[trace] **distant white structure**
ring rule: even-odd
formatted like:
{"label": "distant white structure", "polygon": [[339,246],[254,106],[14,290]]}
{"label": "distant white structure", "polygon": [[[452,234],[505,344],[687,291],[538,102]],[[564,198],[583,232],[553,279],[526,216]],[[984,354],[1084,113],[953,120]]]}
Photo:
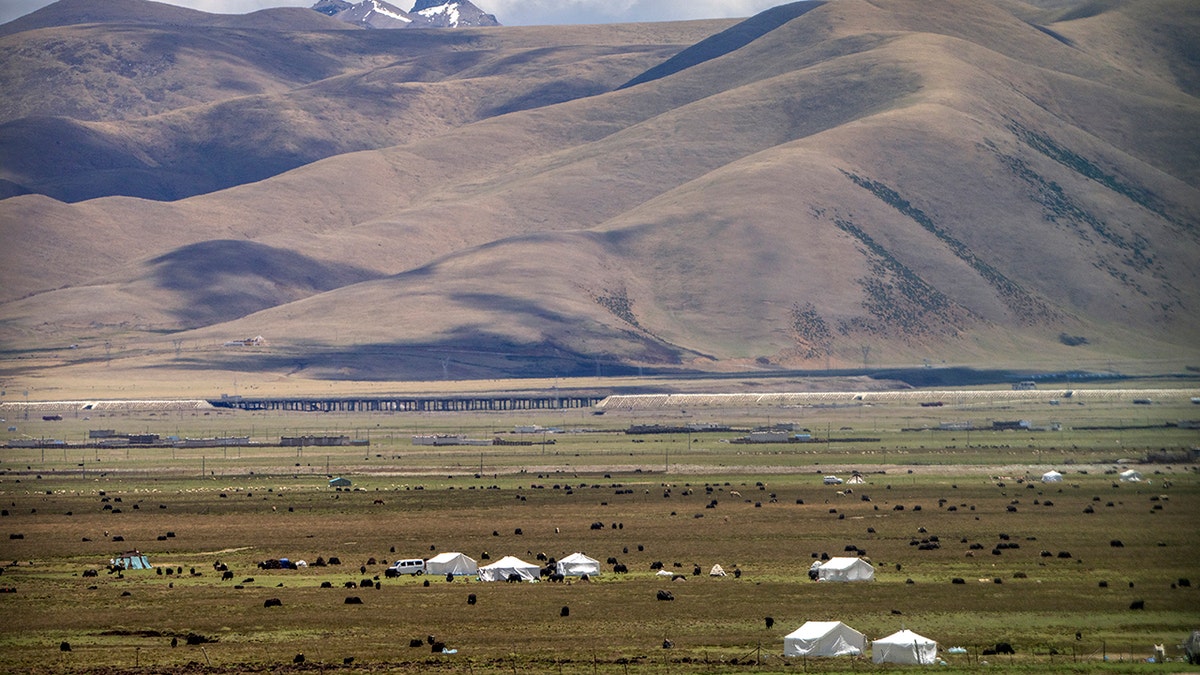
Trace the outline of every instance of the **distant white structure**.
{"label": "distant white structure", "polygon": [[426,435],[416,435],[412,436],[412,444],[423,446],[489,446],[493,445],[493,441],[484,439],[470,439],[462,435],[446,434],[430,434]]}
{"label": "distant white structure", "polygon": [[1143,478],[1141,473],[1133,469],[1129,469],[1120,473],[1119,477],[1122,482],[1140,482]]}
{"label": "distant white structure", "polygon": [[838,582],[873,581],[875,576],[875,569],[867,562],[859,558],[845,557],[834,557],[817,567],[817,581],[824,582]]}
{"label": "distant white structure", "polygon": [[909,630],[905,629],[888,636],[872,642],[872,654],[874,663],[894,663],[906,665],[935,665],[937,657],[937,642]]}
{"label": "distant white structure", "polygon": [[564,576],[594,576],[600,573],[600,565],[599,561],[579,552],[576,552],[556,562],[556,572]]}
{"label": "distant white structure", "polygon": [[443,576],[447,574],[458,576],[474,575],[479,571],[475,560],[459,552],[447,552],[436,555],[425,562],[425,569],[428,574]]}
{"label": "distant white structure", "polygon": [[478,569],[479,580],[488,582],[495,581],[507,581],[510,577],[522,581],[537,581],[540,577],[540,567],[523,561],[513,556],[507,556],[494,563]]}
{"label": "distant white structure", "polygon": [[866,641],[865,635],[839,621],[809,621],[784,638],[784,656],[807,656],[820,657],[857,656],[865,653]]}

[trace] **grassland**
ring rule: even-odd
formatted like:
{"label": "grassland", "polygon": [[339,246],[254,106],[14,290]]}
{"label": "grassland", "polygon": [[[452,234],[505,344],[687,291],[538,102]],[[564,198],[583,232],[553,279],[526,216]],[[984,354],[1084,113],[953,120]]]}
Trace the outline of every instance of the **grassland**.
{"label": "grassland", "polygon": [[[783,636],[806,620],[841,620],[875,638],[906,627],[970,653],[946,658],[950,672],[993,670],[1020,672],[1139,672],[1156,642],[1178,659],[1177,643],[1200,623],[1195,526],[1200,507],[1200,479],[1193,464],[1142,465],[1145,483],[1120,483],[1117,460],[1197,445],[1197,431],[1164,425],[1196,416],[1186,397],[1145,406],[1126,401],[1050,406],[1043,402],[772,409],[448,415],[339,415],[135,412],[49,422],[8,418],[21,434],[81,441],[89,428],[195,436],[249,435],[258,441],[301,433],[341,433],[371,440],[366,448],[4,449],[2,454],[0,576],[0,635],[3,672],[217,672],[288,671],[510,673],[871,672],[883,669],[863,660],[806,661],[781,658]],[[386,560],[453,550],[473,556],[561,557],[576,551],[626,564],[629,574],[606,573],[589,583],[483,584],[465,579],[383,578]],[[717,421],[741,428],[790,421],[828,443],[735,445],[733,432],[629,436],[622,432],[630,423],[675,423]],[[848,545],[864,549],[878,571],[873,584],[815,584],[804,575],[815,554],[842,555]],[[414,432],[533,440],[530,446],[420,448],[410,444]],[[108,574],[106,560],[126,548],[145,552],[157,570]],[[257,562],[280,557],[309,560],[339,558],[342,565],[261,571]],[[1028,419],[1037,427],[1060,423],[1057,431],[992,432],[977,428],[1005,419]],[[438,656],[408,643],[431,634],[458,653]],[[864,485],[824,486],[821,475],[862,471]],[[968,419],[974,431],[903,431]],[[1050,466],[1067,474],[1062,484],[1043,484],[1037,478]],[[1014,656],[979,656],[998,641],[1014,645]],[[657,560],[687,581],[663,581],[650,568]],[[562,432],[516,435],[512,429],[530,423]],[[328,488],[331,474],[352,478],[353,488]],[[709,578],[714,563],[742,575]],[[230,582],[213,570],[219,560],[235,572]],[[675,602],[655,601],[659,588],[672,591]],[[211,641],[189,646],[189,633]]]}

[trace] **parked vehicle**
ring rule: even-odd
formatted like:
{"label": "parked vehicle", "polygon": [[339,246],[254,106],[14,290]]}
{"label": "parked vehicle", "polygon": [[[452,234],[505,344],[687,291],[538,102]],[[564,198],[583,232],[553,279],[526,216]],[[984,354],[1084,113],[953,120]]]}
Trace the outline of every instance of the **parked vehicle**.
{"label": "parked vehicle", "polygon": [[425,561],[422,559],[402,559],[394,562],[385,572],[385,577],[394,577],[404,575],[420,575],[425,573]]}

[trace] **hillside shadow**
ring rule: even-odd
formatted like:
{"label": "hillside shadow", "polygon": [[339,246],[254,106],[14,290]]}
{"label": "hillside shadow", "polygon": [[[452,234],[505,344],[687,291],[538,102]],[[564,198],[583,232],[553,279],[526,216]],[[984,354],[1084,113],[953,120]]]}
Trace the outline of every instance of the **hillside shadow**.
{"label": "hillside shadow", "polygon": [[807,0],[778,6],[760,13],[696,44],[685,49],[666,61],[646,71],[622,85],[619,90],[666,77],[733,52],[745,46],[798,17],[825,4],[824,0]]}
{"label": "hillside shadow", "polygon": [[640,368],[621,363],[614,356],[583,354],[548,340],[524,345],[485,330],[463,329],[439,341],[417,344],[375,343],[344,346],[316,345],[296,345],[288,351],[257,351],[252,348],[234,347],[215,355],[179,359],[157,367],[201,371],[216,369],[238,372],[286,372],[314,379],[367,381],[492,379],[499,378],[612,376],[647,375],[674,372],[671,368]]}
{"label": "hillside shadow", "polygon": [[214,240],[184,246],[151,260],[153,281],[157,287],[176,292],[183,298],[174,314],[191,327],[231,320],[251,313],[318,293],[383,276],[367,270],[346,264],[324,262],[295,252],[250,241]]}

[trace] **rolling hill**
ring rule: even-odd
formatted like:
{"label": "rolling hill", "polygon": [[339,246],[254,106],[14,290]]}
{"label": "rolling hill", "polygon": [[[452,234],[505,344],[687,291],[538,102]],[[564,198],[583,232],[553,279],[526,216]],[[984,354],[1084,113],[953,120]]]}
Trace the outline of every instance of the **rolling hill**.
{"label": "rolling hill", "polygon": [[[1121,366],[1157,373],[1196,363],[1200,332],[1200,102],[1197,98],[1199,10],[1183,0],[1029,4],[956,0],[835,0],[784,5],[747,20],[599,26],[373,31],[191,19],[191,23],[47,20],[1,37],[0,175],[11,196],[0,202],[4,246],[0,322],[9,376],[53,377],[108,364],[114,343],[128,367],[345,379],[491,378],[671,370],[815,369],[939,363],[1052,369]],[[229,350],[224,341],[264,335],[269,347]]]}

